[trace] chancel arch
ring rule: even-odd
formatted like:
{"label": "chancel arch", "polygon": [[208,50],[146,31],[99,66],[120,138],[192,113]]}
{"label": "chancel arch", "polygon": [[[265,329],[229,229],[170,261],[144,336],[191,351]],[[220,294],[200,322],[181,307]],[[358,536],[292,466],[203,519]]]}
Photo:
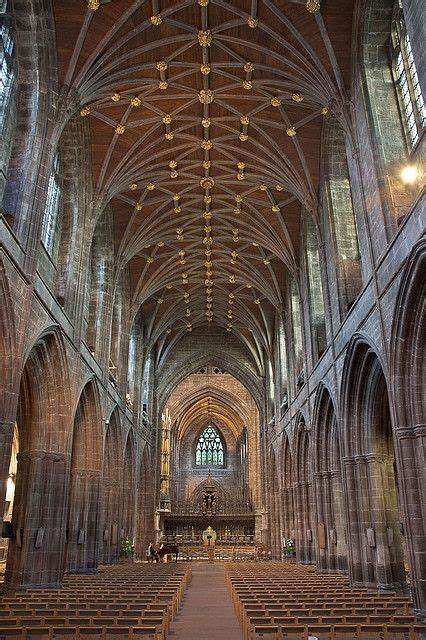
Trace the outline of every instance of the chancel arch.
{"label": "chancel arch", "polygon": [[261,488],[255,479],[260,465],[258,432],[259,416],[257,405],[248,390],[235,378],[221,368],[207,364],[178,384],[166,402],[162,417],[163,429],[160,476],[161,480],[161,500],[170,513],[164,516],[164,527],[168,534],[178,531],[187,538],[200,537],[203,516],[214,514],[220,539],[235,536],[255,536],[255,530],[260,534],[260,521],[256,524],[256,516],[261,504]]}

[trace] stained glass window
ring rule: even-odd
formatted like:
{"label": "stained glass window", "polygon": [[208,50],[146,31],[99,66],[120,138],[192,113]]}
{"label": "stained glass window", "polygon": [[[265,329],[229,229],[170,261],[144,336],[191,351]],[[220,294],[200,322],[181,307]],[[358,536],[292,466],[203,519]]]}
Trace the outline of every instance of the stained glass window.
{"label": "stained glass window", "polygon": [[209,425],[204,430],[199,438],[196,450],[195,460],[196,466],[201,466],[224,467],[224,450],[222,441],[219,432],[215,427]]}
{"label": "stained glass window", "polygon": [[411,45],[406,28],[402,9],[399,2],[398,5],[392,27],[392,42],[393,64],[394,73],[407,133],[411,146],[415,145],[419,139],[426,122],[426,111],[420,87],[418,75],[413,56]]}

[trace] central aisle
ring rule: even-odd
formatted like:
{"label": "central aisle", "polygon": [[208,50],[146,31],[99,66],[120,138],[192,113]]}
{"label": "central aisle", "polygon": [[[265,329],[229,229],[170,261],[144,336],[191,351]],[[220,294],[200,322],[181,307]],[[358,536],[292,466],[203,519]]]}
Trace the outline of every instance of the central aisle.
{"label": "central aisle", "polygon": [[222,563],[209,564],[205,562],[195,562],[192,566],[192,578],[186,590],[181,608],[170,628],[169,635],[172,640],[243,640],[242,632],[234,611],[230,595],[225,582],[224,568]]}

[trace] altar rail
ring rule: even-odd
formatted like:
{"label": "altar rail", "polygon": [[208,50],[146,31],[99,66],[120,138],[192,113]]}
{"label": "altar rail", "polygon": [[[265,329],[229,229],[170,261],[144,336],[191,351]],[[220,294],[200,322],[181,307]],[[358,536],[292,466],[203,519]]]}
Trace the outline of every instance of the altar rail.
{"label": "altar rail", "polygon": [[[223,545],[222,544],[214,546],[214,559],[220,561],[265,561],[271,559],[271,555],[264,546],[252,545],[253,546]],[[201,545],[183,545],[179,547],[179,559],[187,561],[204,560],[208,559],[208,547]]]}

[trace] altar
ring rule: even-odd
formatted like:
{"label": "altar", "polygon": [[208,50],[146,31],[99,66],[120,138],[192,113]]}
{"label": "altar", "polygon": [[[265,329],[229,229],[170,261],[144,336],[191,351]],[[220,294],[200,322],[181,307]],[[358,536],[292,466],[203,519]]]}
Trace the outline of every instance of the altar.
{"label": "altar", "polygon": [[218,483],[214,481],[209,471],[208,477],[194,493],[191,500],[184,503],[172,503],[172,508],[163,516],[163,535],[167,540],[190,544],[204,543],[204,533],[210,526],[215,533],[215,543],[222,545],[249,545],[254,543],[255,537],[255,516],[251,504],[246,500],[231,498],[225,495]]}

